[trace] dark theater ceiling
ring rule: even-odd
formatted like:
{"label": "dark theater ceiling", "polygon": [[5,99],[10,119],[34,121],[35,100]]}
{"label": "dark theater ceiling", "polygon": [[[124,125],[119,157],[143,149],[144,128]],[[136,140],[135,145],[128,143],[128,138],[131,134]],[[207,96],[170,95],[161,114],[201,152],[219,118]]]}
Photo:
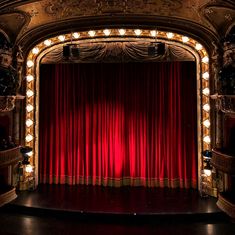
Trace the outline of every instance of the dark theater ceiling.
{"label": "dark theater ceiling", "polygon": [[90,27],[99,27],[100,25],[109,26],[131,25],[166,28],[184,31],[196,35],[200,32],[205,35],[209,34],[218,39],[225,36],[226,34],[235,23],[235,0],[130,0],[50,0],[40,0],[36,1],[32,0],[0,0],[0,30],[5,32],[9,37],[11,41],[23,44],[28,43],[33,40],[38,40],[46,35],[77,29],[81,29]]}

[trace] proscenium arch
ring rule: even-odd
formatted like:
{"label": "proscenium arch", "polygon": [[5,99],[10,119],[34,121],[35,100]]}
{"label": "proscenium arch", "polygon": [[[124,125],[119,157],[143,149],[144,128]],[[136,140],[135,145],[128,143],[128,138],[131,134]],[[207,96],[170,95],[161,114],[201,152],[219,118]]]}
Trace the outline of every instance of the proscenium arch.
{"label": "proscenium arch", "polygon": [[[211,130],[210,126],[211,122],[209,88],[210,88],[209,63],[208,53],[203,45],[194,39],[181,34],[162,31],[156,31],[153,29],[142,29],[138,31],[132,29],[124,28],[125,33],[123,34],[117,29],[109,29],[109,34],[106,34],[104,30],[94,30],[77,32],[76,36],[72,34],[66,34],[46,39],[33,47],[28,53],[26,67],[26,100],[25,123],[25,144],[33,149],[31,153],[30,163],[35,167],[35,184],[38,185],[38,158],[39,136],[39,72],[40,62],[43,57],[52,50],[70,42],[77,43],[86,42],[93,43],[103,41],[101,42],[122,41],[127,41],[129,40],[136,41],[155,42],[157,37],[157,42],[164,42],[168,44],[172,44],[178,46],[191,53],[195,57],[197,71],[196,75],[197,83],[197,111],[198,159],[198,189],[200,189],[201,177],[201,172],[203,168],[202,159],[202,151],[211,149]],[[158,34],[154,36],[154,30]]]}

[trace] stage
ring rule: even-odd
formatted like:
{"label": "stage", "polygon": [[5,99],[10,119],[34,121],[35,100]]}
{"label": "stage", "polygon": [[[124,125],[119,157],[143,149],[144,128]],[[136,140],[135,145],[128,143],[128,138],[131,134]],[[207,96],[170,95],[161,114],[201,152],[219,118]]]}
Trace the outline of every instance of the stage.
{"label": "stage", "polygon": [[192,221],[190,222],[220,221],[228,218],[216,205],[217,199],[211,197],[201,198],[197,190],[159,188],[131,187],[122,187],[118,188],[97,186],[85,186],[79,185],[75,186],[61,185],[40,185],[35,191],[29,191],[19,192],[16,200],[15,200],[1,209],[22,214],[45,216],[67,217],[94,220],[116,221],[129,222],[134,221],[163,222],[179,222]]}

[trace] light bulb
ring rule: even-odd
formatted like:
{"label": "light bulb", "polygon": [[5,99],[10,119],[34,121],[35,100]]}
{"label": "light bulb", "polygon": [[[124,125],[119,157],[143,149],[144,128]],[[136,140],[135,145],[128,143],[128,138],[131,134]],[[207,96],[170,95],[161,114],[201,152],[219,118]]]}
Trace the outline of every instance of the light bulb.
{"label": "light bulb", "polygon": [[36,47],[32,49],[32,53],[36,55],[37,54],[39,53],[39,49],[40,48]]}
{"label": "light bulb", "polygon": [[189,38],[185,36],[182,36],[182,41],[185,43],[189,41]]}
{"label": "light bulb", "polygon": [[33,125],[33,121],[31,119],[27,119],[26,122],[26,126],[29,127]]}
{"label": "light bulb", "polygon": [[203,110],[207,112],[210,110],[210,105],[209,104],[205,104],[204,106],[203,104]]}
{"label": "light bulb", "polygon": [[26,78],[27,82],[30,82],[34,80],[34,77],[31,75],[27,75]]}
{"label": "light bulb", "polygon": [[44,43],[46,46],[50,46],[52,42],[50,42],[52,41],[48,39],[44,41]]}
{"label": "light bulb", "polygon": [[33,155],[33,152],[31,151],[26,154],[30,157]]}
{"label": "light bulb", "polygon": [[29,91],[28,89],[26,93],[27,97],[31,97],[35,94],[34,93],[33,91],[29,89]]}
{"label": "light bulb", "polygon": [[166,34],[169,39],[173,38],[174,36],[175,35],[171,32],[169,32]]}
{"label": "light bulb", "polygon": [[80,37],[80,34],[76,32],[74,34],[73,32],[73,36],[76,40],[77,39]]}
{"label": "light bulb", "polygon": [[26,164],[25,170],[27,173],[31,173],[33,171],[33,167],[29,164],[27,166]]}
{"label": "light bulb", "polygon": [[212,173],[211,170],[207,169],[204,169],[204,172],[208,177],[211,176]]}
{"label": "light bulb", "polygon": [[25,139],[27,143],[28,142],[29,142],[33,140],[33,136],[29,134],[28,134]]}
{"label": "light bulb", "polygon": [[34,65],[34,62],[32,60],[28,60],[27,63],[27,67],[30,68]]}
{"label": "light bulb", "polygon": [[122,36],[125,35],[126,31],[125,29],[120,29],[118,30],[120,35]]}
{"label": "light bulb", "polygon": [[210,121],[207,119],[203,121],[203,125],[208,128],[210,127]]}
{"label": "light bulb", "polygon": [[111,32],[109,29],[105,29],[104,31],[103,29],[104,34],[107,36],[109,36]]}
{"label": "light bulb", "polygon": [[202,62],[207,64],[209,62],[209,58],[206,56],[202,58]]}
{"label": "light bulb", "polygon": [[30,104],[28,104],[26,108],[27,110],[27,112],[31,112],[33,110],[33,106]]}
{"label": "light bulb", "polygon": [[201,44],[197,43],[195,47],[195,49],[199,51],[200,50],[203,48]]}
{"label": "light bulb", "polygon": [[202,93],[207,96],[211,93],[210,92],[209,88],[206,88],[202,90]]}
{"label": "light bulb", "polygon": [[204,78],[202,79],[208,80],[209,78],[209,74],[210,73],[206,72],[204,73],[203,73],[202,77]]}
{"label": "light bulb", "polygon": [[96,33],[96,32],[92,30],[87,33],[92,37],[94,37]]}
{"label": "light bulb", "polygon": [[142,31],[143,30],[137,29],[134,30],[134,31],[137,36],[141,35]]}
{"label": "light bulb", "polygon": [[152,37],[156,37],[157,33],[157,31],[155,30],[151,30],[150,33]]}
{"label": "light bulb", "polygon": [[59,37],[58,35],[58,39],[61,41],[65,41],[65,36],[64,35],[60,35]]}
{"label": "light bulb", "polygon": [[209,136],[205,136],[203,139],[204,142],[208,144],[212,141],[211,140]]}

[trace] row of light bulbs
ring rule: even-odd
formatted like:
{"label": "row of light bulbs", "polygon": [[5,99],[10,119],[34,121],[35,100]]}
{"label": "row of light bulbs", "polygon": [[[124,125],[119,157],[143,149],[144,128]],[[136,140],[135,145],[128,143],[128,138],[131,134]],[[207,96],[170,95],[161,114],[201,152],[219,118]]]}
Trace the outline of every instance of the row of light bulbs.
{"label": "row of light bulbs", "polygon": [[[208,145],[210,144],[211,140],[209,133],[210,124],[209,113],[210,109],[209,100],[209,96],[210,92],[209,87],[209,76],[208,67],[209,59],[205,50],[201,44],[185,36],[180,36],[171,32],[159,32],[155,30],[148,31],[148,36],[155,38],[159,35],[163,37],[167,37],[168,39],[172,39],[176,41],[180,41],[189,45],[199,52],[201,58],[201,62],[206,66],[202,66],[202,78],[205,82],[203,86],[202,93],[207,98],[202,100],[202,109],[206,118],[206,119],[201,122],[204,127],[203,132],[203,142]],[[34,81],[34,76],[31,74],[36,74],[33,70],[34,64],[35,59],[42,49],[52,46],[54,42],[58,43],[62,43],[67,40],[71,40],[71,36],[71,35],[61,35],[52,39],[48,39],[41,43],[37,46],[32,49],[27,61],[28,74],[26,78],[27,82],[27,89],[26,93],[27,99],[27,104],[26,109],[28,114],[33,113],[34,109],[34,92],[31,87],[33,87],[32,84]],[[144,31],[140,29],[129,30],[129,29],[106,29],[99,31],[91,30],[87,32],[73,32],[72,37],[75,39],[79,39],[83,36],[92,38],[96,36],[102,36],[102,34],[107,37],[112,35],[117,36],[129,36],[134,34],[138,37],[139,36],[144,35]],[[26,119],[26,135],[25,139],[28,144],[33,141],[34,137],[33,135],[34,131],[33,127],[34,121],[33,119],[34,115],[29,115],[30,117]],[[209,146],[204,146],[205,150]],[[146,29],[145,31],[145,37],[146,35]]]}

